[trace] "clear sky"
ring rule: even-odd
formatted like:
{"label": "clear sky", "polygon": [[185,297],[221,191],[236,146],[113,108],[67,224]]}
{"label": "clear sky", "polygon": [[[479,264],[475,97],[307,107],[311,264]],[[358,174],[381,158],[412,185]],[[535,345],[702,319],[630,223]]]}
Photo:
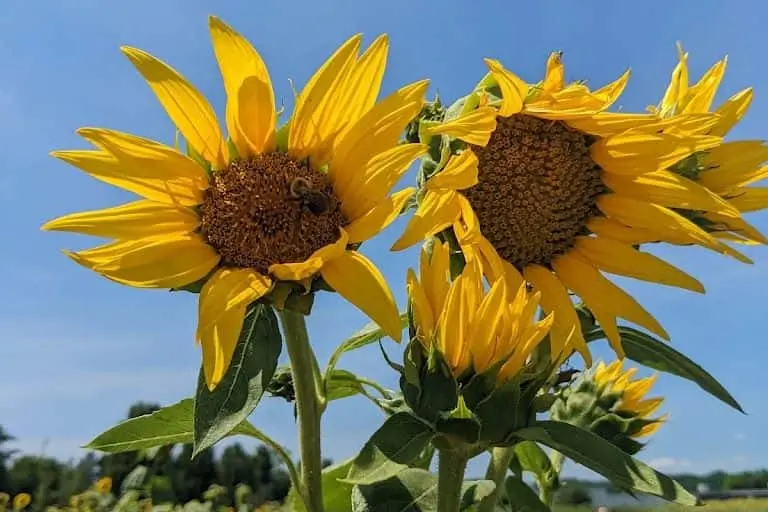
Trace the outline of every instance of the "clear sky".
{"label": "clear sky", "polygon": [[[768,106],[768,71],[762,69],[764,26],[768,5],[758,1],[733,3],[701,0],[697,2],[516,2],[493,0],[474,4],[453,0],[439,2],[326,0],[204,2],[200,0],[38,2],[27,0],[0,3],[0,155],[0,216],[5,234],[0,259],[0,422],[16,437],[21,450],[63,457],[80,456],[79,446],[121,418],[132,401],[145,400],[168,404],[192,394],[201,356],[192,339],[196,312],[195,295],[129,289],[98,277],[61,255],[60,248],[84,249],[97,241],[72,235],[39,232],[39,226],[50,218],[77,210],[110,206],[130,200],[130,195],[96,181],[47,155],[51,150],[87,147],[73,132],[83,126],[109,127],[172,143],[175,130],[147,86],[118,49],[125,44],[142,48],[169,62],[197,86],[221,114],[224,103],[223,89],[208,37],[207,15],[216,14],[248,37],[267,61],[278,96],[291,106],[290,77],[299,86],[344,39],[363,31],[368,42],[384,31],[391,35],[391,52],[383,93],[427,76],[446,101],[464,94],[485,72],[483,57],[496,57],[529,82],[541,78],[549,51],[563,49],[568,79],[587,79],[593,87],[608,83],[630,66],[633,76],[619,105],[636,112],[659,101],[676,58],[675,42],[680,40],[690,53],[693,78],[727,53],[730,61],[717,102],[748,85],[756,87],[754,106],[731,137],[761,139]],[[642,455],[663,471],[703,471],[768,466],[767,419],[763,373],[768,354],[763,325],[768,294],[768,250],[760,247],[745,250],[757,262],[753,267],[695,248],[663,249],[662,255],[700,278],[708,289],[707,296],[621,280],[666,326],[676,345],[721,379],[748,411],[747,417],[729,409],[688,382],[663,375],[655,390],[666,397],[671,418]],[[339,460],[353,454],[381,422],[381,414],[361,398],[331,404],[325,420],[325,454]],[[368,321],[336,296],[318,295],[310,325],[312,341],[324,361],[337,343]],[[393,254],[386,251],[403,225],[401,220],[363,250],[383,269],[403,306],[405,270],[415,262],[415,251]],[[253,416],[254,423],[295,450],[292,409],[279,399],[266,399]],[[394,376],[373,347],[342,359],[342,366],[395,387]],[[754,214],[749,220],[768,231],[768,214]],[[399,347],[389,342],[390,353],[399,357]]]}

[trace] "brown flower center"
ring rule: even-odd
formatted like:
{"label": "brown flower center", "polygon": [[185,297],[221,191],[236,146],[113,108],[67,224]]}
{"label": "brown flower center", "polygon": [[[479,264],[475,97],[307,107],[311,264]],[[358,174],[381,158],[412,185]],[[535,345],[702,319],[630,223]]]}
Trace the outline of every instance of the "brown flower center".
{"label": "brown flower center", "polygon": [[347,224],[347,220],[339,208],[340,203],[326,174],[312,170],[307,163],[294,160],[284,153],[272,153],[233,161],[226,169],[214,173],[201,208],[201,230],[208,243],[220,254],[222,265],[241,268],[252,268],[263,274],[267,273],[270,265],[277,263],[293,263],[305,261],[314,251],[339,240],[339,228]]}
{"label": "brown flower center", "polygon": [[546,120],[526,115],[515,115],[508,118],[499,118],[498,125],[486,147],[472,147],[479,159],[479,183],[464,192],[478,217],[483,234],[493,245],[500,255],[520,270],[533,263],[549,267],[554,258],[567,252],[573,245],[576,236],[585,233],[587,221],[597,213],[596,198],[606,190],[601,179],[601,168],[591,160],[589,147],[592,142],[591,137],[568,126],[564,122]]}

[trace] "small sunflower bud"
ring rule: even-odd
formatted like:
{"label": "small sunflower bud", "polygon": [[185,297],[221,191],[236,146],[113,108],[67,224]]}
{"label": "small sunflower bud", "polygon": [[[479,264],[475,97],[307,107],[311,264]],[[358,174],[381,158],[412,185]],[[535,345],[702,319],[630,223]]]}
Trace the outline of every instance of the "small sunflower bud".
{"label": "small sunflower bud", "polygon": [[278,367],[268,385],[267,392],[274,396],[283,398],[289,402],[293,402],[296,398],[292,374],[290,368],[286,367]]}
{"label": "small sunflower bud", "polygon": [[570,387],[563,389],[550,410],[552,419],[569,423],[587,429],[602,437],[632,456],[645,446],[637,439],[650,435],[656,431],[664,421],[664,417],[650,418],[663,402],[663,398],[644,398],[656,379],[656,375],[634,381],[630,380],[636,372],[635,367],[622,372],[622,361],[616,361],[607,366],[601,361],[595,369],[585,372]]}

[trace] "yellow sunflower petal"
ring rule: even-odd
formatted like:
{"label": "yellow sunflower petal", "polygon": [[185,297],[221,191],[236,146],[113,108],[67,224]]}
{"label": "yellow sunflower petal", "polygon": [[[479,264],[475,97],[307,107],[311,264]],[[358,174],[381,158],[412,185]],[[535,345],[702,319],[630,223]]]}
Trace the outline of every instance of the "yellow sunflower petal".
{"label": "yellow sunflower petal", "polygon": [[676,232],[665,231],[661,233],[657,233],[651,229],[634,227],[629,226],[610,218],[602,217],[594,217],[587,222],[587,228],[594,234],[627,244],[634,245],[651,242],[658,242],[663,238],[667,243],[682,244],[691,243],[687,237]]}
{"label": "yellow sunflower petal", "polygon": [[436,316],[442,311],[449,288],[450,284],[450,248],[449,244],[440,242],[436,240],[432,248],[432,254],[430,258],[426,250],[421,250],[420,261],[420,278],[430,305]]}
{"label": "yellow sunflower petal", "polygon": [[639,251],[631,246],[609,238],[595,237],[577,237],[574,249],[584,260],[588,261],[598,268],[606,272],[670,286],[674,286],[698,292],[704,294],[704,288],[700,282],[681,270],[651,254]]}
{"label": "yellow sunflower petal", "polygon": [[549,93],[563,89],[565,84],[564,72],[564,68],[561,57],[562,57],[562,52],[552,52],[547,60],[545,77],[542,84],[543,93]]}
{"label": "yellow sunflower petal", "polygon": [[206,276],[219,262],[220,256],[197,234],[164,236],[145,239],[115,242],[91,249],[67,254],[74,260],[116,282],[139,288],[176,288],[192,283]]}
{"label": "yellow sunflower petal", "polygon": [[699,135],[681,135],[669,133],[644,134],[639,133],[628,133],[601,140],[591,146],[591,158],[606,171],[613,173],[628,175],[633,175],[665,169],[680,161],[692,153],[712,148],[720,144],[722,139],[718,137]]}
{"label": "yellow sunflower petal", "polygon": [[222,380],[231,361],[245,318],[247,306],[242,305],[226,311],[212,327],[198,332],[198,341],[202,347],[203,368],[204,376],[208,390],[213,391]]}
{"label": "yellow sunflower petal", "polygon": [[426,128],[425,132],[430,135],[442,134],[455,137],[469,144],[481,146],[487,145],[489,140],[497,125],[496,119],[497,113],[496,109],[492,107],[479,107],[471,112],[448,122]]}
{"label": "yellow sunflower petal", "polygon": [[345,228],[349,236],[349,243],[359,243],[368,240],[382,231],[399,216],[403,208],[407,202],[417,191],[413,186],[400,191],[387,198],[363,216],[359,217],[353,221]]}
{"label": "yellow sunflower petal", "polygon": [[625,197],[654,203],[667,207],[695,210],[710,211],[733,217],[739,217],[739,211],[731,204],[701,185],[670,171],[658,171],[631,176],[607,173],[602,178],[604,183],[610,190]]}
{"label": "yellow sunflower petal", "polygon": [[724,136],[743,118],[750,106],[753,96],[753,92],[752,88],[748,88],[734,95],[723,103],[715,112],[719,117],[719,121],[710,132],[711,135]]}
{"label": "yellow sunflower petal", "polygon": [[344,253],[349,242],[349,236],[345,230],[341,228],[339,239],[334,243],[321,248],[317,250],[306,260],[302,262],[285,263],[271,264],[268,271],[277,278],[284,281],[298,281],[309,278],[317,273],[327,262],[339,257]]}
{"label": "yellow sunflower petal", "polygon": [[727,57],[713,65],[702,77],[697,83],[689,87],[686,99],[682,107],[681,112],[707,112],[710,108],[725,71],[727,63]]}
{"label": "yellow sunflower petal", "polygon": [[663,419],[659,419],[659,420],[644,426],[635,434],[632,436],[638,438],[645,437],[649,436],[653,434],[661,427],[664,422]]}
{"label": "yellow sunflower petal", "polygon": [[261,57],[250,42],[218,18],[211,16],[209,22],[213,46],[222,76],[227,97],[226,122],[229,135],[241,157],[263,152],[274,134],[276,118],[274,94],[267,68]]}
{"label": "yellow sunflower petal", "polygon": [[450,226],[460,216],[460,207],[456,191],[427,191],[418,208],[409,222],[403,234],[393,245],[391,250],[400,251]]}
{"label": "yellow sunflower petal", "polygon": [[224,168],[227,163],[227,149],[220,130],[214,110],[201,93],[192,86],[175,70],[160,60],[141,50],[129,47],[120,48],[148,83],[171,119],[191,146],[216,169]]}
{"label": "yellow sunflower petal", "polygon": [[768,187],[746,187],[738,189],[730,194],[729,193],[728,202],[740,211],[744,213],[758,211],[768,208]]}
{"label": "yellow sunflower petal", "polygon": [[147,200],[141,200],[111,208],[75,213],[58,218],[47,223],[42,227],[43,230],[66,231],[81,233],[101,237],[128,240],[160,235],[183,234],[192,232],[199,226],[200,221],[197,215],[191,210]]}
{"label": "yellow sunflower petal", "polygon": [[608,109],[621,95],[626,87],[631,74],[630,70],[626,70],[620,77],[613,82],[593,92],[592,96],[602,101],[598,108],[601,110]]}
{"label": "yellow sunflower petal", "polygon": [[600,112],[593,115],[581,118],[567,120],[568,125],[580,131],[601,137],[609,137],[626,131],[631,129],[635,129],[648,125],[656,125],[659,121],[657,115],[616,112]]}
{"label": "yellow sunflower petal", "polygon": [[392,188],[408,170],[413,162],[420,156],[426,153],[427,146],[420,144],[402,144],[393,147],[377,155],[359,168],[353,173],[345,173],[335,172],[331,176],[334,191],[341,200],[341,209],[348,219],[354,220],[364,215],[387,197]]}
{"label": "yellow sunflower petal", "polygon": [[461,190],[472,187],[478,183],[478,159],[472,150],[465,150],[461,154],[451,157],[445,167],[445,168],[429,179],[426,184],[426,188],[429,190],[445,189],[450,190]]}
{"label": "yellow sunflower petal", "polygon": [[569,253],[553,260],[553,268],[563,284],[579,295],[595,315],[608,336],[614,349],[621,356],[617,348],[620,344],[620,339],[617,332],[612,330],[615,326],[615,319],[610,320],[612,327],[608,328],[598,316],[600,310],[603,317],[621,317],[641,326],[665,339],[670,337],[654,317],[647,312],[635,299],[607,279],[594,267],[577,256]]}
{"label": "yellow sunflower petal", "polygon": [[749,239],[768,245],[768,239],[761,232],[741,218],[732,218],[709,212],[703,214],[703,217],[718,227],[722,226],[729,230],[734,232]]}
{"label": "yellow sunflower petal", "polygon": [[592,358],[582,333],[579,319],[566,289],[550,270],[538,265],[529,265],[524,270],[524,277],[533,284],[534,289],[541,293],[541,305],[543,310],[548,313],[554,313],[554,322],[551,329],[552,359],[556,359],[567,349],[577,350],[582,356],[587,367],[591,366]]}
{"label": "yellow sunflower petal", "polygon": [[489,291],[480,304],[472,326],[470,327],[474,337],[470,350],[473,361],[473,367],[477,373],[482,373],[492,365],[497,354],[498,335],[504,318],[504,307],[507,303],[507,288],[503,279],[498,279],[491,287]]}
{"label": "yellow sunflower petal", "polygon": [[167,204],[186,206],[193,206],[202,202],[203,192],[208,185],[208,179],[203,169],[192,160],[170,148],[157,142],[116,131],[92,128],[81,128],[78,133],[103,151],[84,150],[58,151],[51,155],[83,170],[91,176],[99,180],[135,193],[149,199]]}
{"label": "yellow sunflower petal", "polygon": [[720,193],[734,187],[744,186],[754,181],[755,175],[764,176],[765,171],[759,168],[768,160],[768,146],[763,141],[753,140],[745,140],[725,143],[710,151],[705,164],[710,168],[700,173],[697,178],[702,184],[716,193]]}
{"label": "yellow sunflower petal", "polygon": [[291,120],[288,142],[289,153],[296,159],[304,159],[321,146],[331,134],[328,129],[335,127],[334,117],[343,106],[338,103],[350,74],[354,68],[362,38],[362,34],[356,34],[339,47],[334,53],[316,72],[310,79],[297,98]]}
{"label": "yellow sunflower petal", "polygon": [[688,77],[688,68],[687,64],[688,54],[683,52],[682,48],[678,43],[678,63],[672,73],[669,85],[665,93],[661,102],[661,108],[663,116],[669,112],[673,112],[679,102],[687,95],[689,78]]}
{"label": "yellow sunflower petal", "polygon": [[[498,113],[506,118],[523,110],[524,101],[528,93],[528,86],[523,80],[504,68],[498,60],[490,59],[485,59],[485,62],[489,69],[491,74],[498,84],[502,95],[502,103]],[[491,130],[495,129],[495,125]]]}
{"label": "yellow sunflower petal", "polygon": [[635,405],[634,409],[637,414],[642,417],[648,416],[652,414],[663,404],[664,400],[663,398],[650,398],[642,401]]}
{"label": "yellow sunflower petal", "polygon": [[339,256],[325,263],[320,270],[323,279],[343,297],[366,314],[382,328],[390,337],[399,342],[402,335],[402,326],[396,303],[387,283],[383,276],[373,263],[360,253],[355,251],[346,251]]}
{"label": "yellow sunflower petal", "polygon": [[409,269],[407,275],[407,287],[409,300],[411,301],[411,309],[419,336],[425,341],[428,349],[432,342],[435,329],[435,316],[439,311],[433,312],[432,308],[430,304],[423,286],[418,280],[413,270]]}

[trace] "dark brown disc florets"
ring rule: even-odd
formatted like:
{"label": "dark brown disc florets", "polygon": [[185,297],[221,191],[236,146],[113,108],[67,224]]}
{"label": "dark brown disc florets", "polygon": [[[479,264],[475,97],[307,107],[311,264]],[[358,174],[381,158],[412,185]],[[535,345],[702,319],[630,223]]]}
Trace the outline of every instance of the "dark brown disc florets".
{"label": "dark brown disc florets", "polygon": [[224,266],[254,269],[263,274],[267,273],[270,265],[277,263],[294,263],[306,260],[317,250],[338,240],[341,228],[348,223],[339,207],[340,203],[326,174],[312,170],[306,162],[299,162],[282,153],[271,153],[233,161],[227,168],[213,173],[210,187],[201,206],[201,230],[208,243],[219,253]]}
{"label": "dark brown disc florets", "polygon": [[585,223],[598,212],[596,205],[597,197],[606,191],[601,179],[601,170],[590,157],[591,138],[559,121],[546,120],[526,115],[515,115],[508,118],[499,118],[497,127],[486,147],[472,147],[479,160],[479,183],[464,192],[478,217],[483,234],[494,246],[500,255],[520,270],[533,263],[548,267],[554,258],[567,252],[573,245],[575,237],[585,233]]}

